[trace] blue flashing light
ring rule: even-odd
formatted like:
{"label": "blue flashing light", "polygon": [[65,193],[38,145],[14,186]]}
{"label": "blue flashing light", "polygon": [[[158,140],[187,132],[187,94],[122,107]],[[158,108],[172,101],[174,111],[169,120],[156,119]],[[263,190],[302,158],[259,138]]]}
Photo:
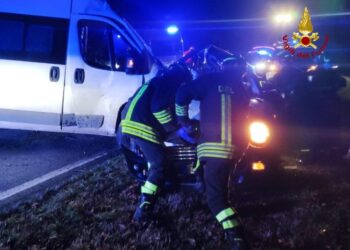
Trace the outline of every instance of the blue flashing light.
{"label": "blue flashing light", "polygon": [[260,55],[264,56],[269,55],[271,54],[266,50],[259,50],[257,53]]}
{"label": "blue flashing light", "polygon": [[174,25],[169,25],[171,26],[168,26],[166,30],[169,35],[174,35],[178,33],[179,31],[179,30],[178,26]]}

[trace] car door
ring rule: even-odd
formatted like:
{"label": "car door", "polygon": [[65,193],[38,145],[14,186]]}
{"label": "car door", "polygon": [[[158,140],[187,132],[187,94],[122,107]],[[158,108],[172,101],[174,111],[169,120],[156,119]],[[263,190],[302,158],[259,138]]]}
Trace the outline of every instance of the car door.
{"label": "car door", "polygon": [[143,82],[143,75],[129,75],[125,73],[126,67],[126,58],[129,51],[137,51],[137,47],[126,31],[113,22],[105,18],[96,16],[73,15],[71,20],[70,33],[68,52],[69,56],[67,62],[69,66],[67,69],[63,121],[63,131],[78,133],[101,134],[101,135],[114,134],[116,127],[116,122],[119,108],[121,107]]}
{"label": "car door", "polygon": [[68,26],[68,20],[64,19],[7,14],[0,14],[0,123],[0,127],[7,128],[15,128],[39,130],[60,130],[64,82],[65,78],[65,70]]}

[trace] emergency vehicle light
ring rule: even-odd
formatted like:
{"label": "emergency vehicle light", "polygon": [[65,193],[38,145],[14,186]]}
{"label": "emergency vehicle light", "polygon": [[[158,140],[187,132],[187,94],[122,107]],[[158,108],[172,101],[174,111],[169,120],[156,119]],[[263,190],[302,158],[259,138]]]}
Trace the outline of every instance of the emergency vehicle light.
{"label": "emergency vehicle light", "polygon": [[264,123],[260,121],[254,121],[256,122],[252,122],[249,127],[250,140],[252,143],[260,145],[266,143],[268,139],[270,136],[270,131],[268,126]]}
{"label": "emergency vehicle light", "polygon": [[277,23],[290,23],[293,19],[293,18],[292,14],[288,13],[282,13],[278,14],[274,17],[274,21]]}
{"label": "emergency vehicle light", "polygon": [[259,50],[257,53],[260,55],[265,56],[266,55],[270,55],[267,50]]}
{"label": "emergency vehicle light", "polygon": [[168,26],[166,30],[169,35],[174,35],[178,33],[179,31],[179,30],[178,26],[174,25],[169,25],[171,26]]}

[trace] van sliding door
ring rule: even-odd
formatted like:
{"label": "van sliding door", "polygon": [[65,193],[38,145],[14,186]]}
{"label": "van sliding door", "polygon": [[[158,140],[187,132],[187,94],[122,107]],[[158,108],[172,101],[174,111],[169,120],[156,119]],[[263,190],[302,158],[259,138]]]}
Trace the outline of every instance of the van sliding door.
{"label": "van sliding door", "polygon": [[0,14],[0,77],[1,81],[0,86],[0,127],[53,131],[60,130],[64,83],[65,79],[65,69],[67,45],[68,20],[62,19],[9,14]]}

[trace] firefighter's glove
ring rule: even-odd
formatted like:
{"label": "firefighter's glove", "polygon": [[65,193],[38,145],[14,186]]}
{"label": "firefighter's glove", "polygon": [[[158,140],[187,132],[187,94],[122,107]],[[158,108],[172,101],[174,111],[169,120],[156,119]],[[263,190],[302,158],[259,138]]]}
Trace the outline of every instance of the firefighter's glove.
{"label": "firefighter's glove", "polygon": [[194,138],[198,137],[200,133],[199,132],[199,121],[194,119],[187,121],[186,125],[183,125],[182,127],[188,135]]}
{"label": "firefighter's glove", "polygon": [[187,127],[183,127],[178,130],[177,130],[176,134],[183,140],[188,143],[192,144],[196,144],[196,138],[192,136],[191,135],[191,130]]}

